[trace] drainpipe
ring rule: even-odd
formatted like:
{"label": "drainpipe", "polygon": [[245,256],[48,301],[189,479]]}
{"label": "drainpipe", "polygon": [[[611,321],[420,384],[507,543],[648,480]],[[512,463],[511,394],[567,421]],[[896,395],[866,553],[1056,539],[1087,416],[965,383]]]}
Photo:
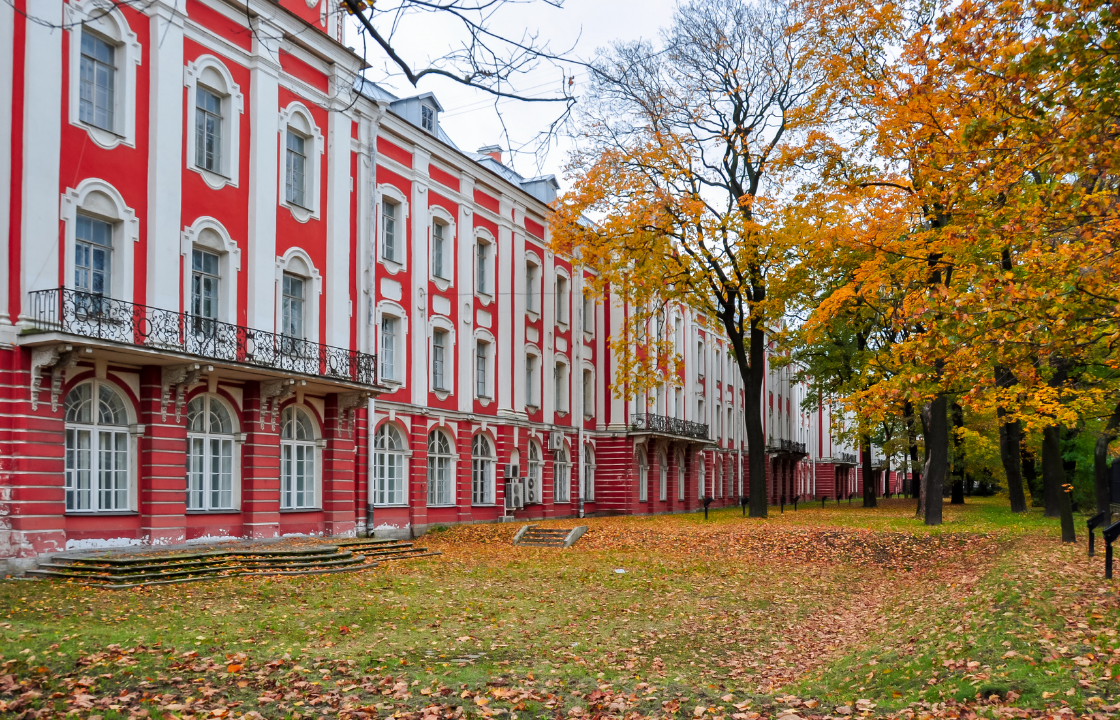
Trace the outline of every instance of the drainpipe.
{"label": "drainpipe", "polygon": [[585,442],[584,429],[580,428],[577,441],[578,445],[576,456],[576,460],[578,464],[578,517],[582,519],[585,515],[584,505],[585,499],[585,482],[586,484],[584,455],[585,451]]}

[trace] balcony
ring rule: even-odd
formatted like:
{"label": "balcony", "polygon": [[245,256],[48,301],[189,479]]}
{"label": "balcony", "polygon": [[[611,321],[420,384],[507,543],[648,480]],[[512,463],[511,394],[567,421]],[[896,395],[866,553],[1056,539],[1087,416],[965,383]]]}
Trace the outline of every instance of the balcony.
{"label": "balcony", "polygon": [[843,452],[838,455],[840,463],[844,464],[848,464],[855,465],[858,463],[856,454],[852,453],[847,453]]}
{"label": "balcony", "polygon": [[377,356],[264,331],[247,328],[207,318],[122,301],[65,288],[31,292],[31,326],[40,331],[65,333],[110,342],[189,355],[207,359],[370,386],[377,385]]}
{"label": "balcony", "polygon": [[631,421],[631,431],[646,432],[684,437],[705,441],[709,440],[709,425],[650,413],[639,413],[632,416]]}
{"label": "balcony", "polygon": [[776,441],[771,439],[767,446],[767,451],[771,453],[782,455],[807,455],[805,443],[782,439]]}

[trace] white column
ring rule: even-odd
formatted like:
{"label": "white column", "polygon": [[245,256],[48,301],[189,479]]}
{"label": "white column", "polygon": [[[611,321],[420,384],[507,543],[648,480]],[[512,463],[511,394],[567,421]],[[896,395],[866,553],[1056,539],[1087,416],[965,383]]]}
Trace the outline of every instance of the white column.
{"label": "white column", "polygon": [[[526,286],[525,267],[525,240],[524,231],[519,226],[524,217],[522,208],[517,208],[514,224],[511,234],[511,249],[508,275],[511,282],[511,303],[513,338],[511,362],[515,392],[513,408],[516,413],[526,413],[528,390],[526,386],[526,321],[527,293],[531,290]],[[538,359],[538,375],[543,378],[543,356]],[[545,346],[545,338],[541,337],[537,342],[540,347]],[[541,402],[539,397],[536,402]],[[543,387],[538,392],[543,391]]]}
{"label": "white column", "polygon": [[473,270],[474,230],[474,211],[472,206],[474,195],[474,179],[466,175],[460,177],[460,190],[461,200],[456,229],[457,235],[455,244],[457,261],[455,279],[461,316],[461,322],[458,331],[458,409],[463,412],[472,412],[475,387],[473,372],[474,368],[474,274]]}
{"label": "white column", "polygon": [[519,347],[523,351],[523,321],[519,336],[514,316],[512,272],[513,250],[513,226],[510,220],[512,205],[503,197],[499,206],[501,218],[499,225],[494,265],[495,269],[495,291],[497,295],[496,341],[497,371],[495,376],[499,413],[511,413],[522,406],[516,404],[514,389],[519,383],[523,385],[523,367],[519,374],[513,374],[515,353]]}
{"label": "white column", "polygon": [[350,201],[355,181],[351,174],[351,161],[353,122],[342,99],[350,94],[344,91],[351,83],[349,72],[336,68],[332,81],[333,89],[327,132],[326,173],[327,191],[325,212],[326,224],[326,263],[324,282],[324,296],[326,319],[325,339],[327,344],[345,348],[356,347],[356,338],[349,338],[351,310],[350,281],[351,266],[350,249]]}
{"label": "white column", "polygon": [[[12,148],[11,144],[13,117],[14,46],[15,8],[9,3],[0,3],[0,138],[5,139],[0,144],[0,208],[6,208],[0,215],[0,257],[9,258],[10,227],[12,208],[10,204]],[[0,272],[0,345],[14,342],[14,331],[10,328],[2,329],[10,323],[9,296],[10,281],[19,282],[19,278],[12,273],[13,269],[6,265]]]}
{"label": "white column", "polygon": [[249,170],[250,195],[248,208],[247,323],[250,328],[274,331],[276,319],[276,221],[278,208],[279,136],[279,66],[278,62],[281,31],[270,22],[268,17],[261,15],[256,20],[253,35],[253,56],[249,64],[251,73],[250,104],[251,120]]}
{"label": "white column", "polygon": [[559,399],[555,395],[555,349],[556,321],[558,317],[559,309],[556,304],[555,282],[556,284],[555,261],[553,252],[545,251],[541,276],[543,300],[541,307],[543,335],[541,341],[542,357],[541,361],[542,399],[542,418],[544,423],[553,423]]}
{"label": "white column", "polygon": [[23,124],[23,171],[20,179],[22,192],[22,253],[23,301],[21,319],[28,316],[30,291],[59,287],[60,229],[60,154],[63,86],[62,45],[65,33],[61,28],[64,18],[62,0],[27,0],[26,15],[39,21],[25,21]]}
{"label": "white column", "polygon": [[[183,230],[182,213],[184,58],[183,41],[186,10],[174,1],[157,0],[150,7],[150,36],[160,40],[150,44],[149,108],[148,221],[146,225],[147,271],[146,299],[148,305],[171,310],[182,310],[189,300],[180,298],[180,283],[182,254],[180,236]],[[191,262],[189,254],[184,261]]]}
{"label": "white column", "polygon": [[411,255],[411,306],[409,310],[411,317],[409,329],[412,349],[411,360],[411,391],[413,404],[427,406],[428,380],[428,309],[430,302],[428,295],[429,254],[428,249],[428,227],[429,209],[428,192],[430,153],[422,148],[413,147],[413,167],[415,172],[410,201],[412,240],[410,249]]}
{"label": "white column", "polygon": [[[613,431],[622,431],[626,430],[625,407],[625,401],[612,391],[606,401],[610,403],[611,410],[610,414],[611,420],[607,428]],[[622,337],[623,331],[624,314],[626,310],[624,304],[612,296],[611,301],[611,315],[609,331],[611,338]],[[612,352],[609,367],[609,376],[612,389],[625,382],[619,370],[617,355]],[[665,329],[669,333],[673,332],[671,324]],[[667,389],[668,393],[672,394],[672,389]]]}

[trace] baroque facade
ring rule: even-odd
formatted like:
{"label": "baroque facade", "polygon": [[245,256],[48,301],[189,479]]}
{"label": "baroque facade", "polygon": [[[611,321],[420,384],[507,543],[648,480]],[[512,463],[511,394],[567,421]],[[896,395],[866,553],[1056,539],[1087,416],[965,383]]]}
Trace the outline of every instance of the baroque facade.
{"label": "baroque facade", "polygon": [[[554,177],[524,178],[503,163],[498,147],[462,152],[441,125],[439,102],[431,93],[403,99],[359,78],[364,62],[341,42],[342,24],[325,0],[156,0],[112,5],[95,0],[18,0],[0,8],[0,256],[0,556],[17,566],[57,550],[303,535],[415,535],[436,524],[599,514],[676,512],[738,503],[746,467],[741,384],[723,341],[682,310],[667,318],[685,362],[678,387],[630,403],[616,397],[609,338],[620,330],[626,307],[586,291],[587,270],[549,251],[549,209],[558,188]],[[827,411],[803,412],[804,390],[775,369],[765,387],[770,499],[835,496],[855,485],[853,450],[833,444]]]}

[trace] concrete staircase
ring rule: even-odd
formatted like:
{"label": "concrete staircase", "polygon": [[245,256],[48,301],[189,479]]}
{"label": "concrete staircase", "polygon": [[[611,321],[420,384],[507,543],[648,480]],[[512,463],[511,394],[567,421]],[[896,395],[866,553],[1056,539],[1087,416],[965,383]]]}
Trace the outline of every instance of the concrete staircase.
{"label": "concrete staircase", "polygon": [[124,556],[107,553],[77,555],[67,554],[53,556],[50,562],[40,564],[37,569],[26,571],[28,576],[93,584],[112,589],[200,581],[239,576],[304,575],[358,571],[376,567],[380,562],[438,555],[412,543],[369,539],[356,539],[329,545],[313,545],[305,548],[274,550],[260,546],[184,554],[145,553]]}
{"label": "concrete staircase", "polygon": [[537,547],[544,547],[567,548],[574,544],[587,530],[588,526],[580,526],[571,529],[555,528],[545,528],[535,525],[524,525],[514,537],[513,544],[518,545]]}

